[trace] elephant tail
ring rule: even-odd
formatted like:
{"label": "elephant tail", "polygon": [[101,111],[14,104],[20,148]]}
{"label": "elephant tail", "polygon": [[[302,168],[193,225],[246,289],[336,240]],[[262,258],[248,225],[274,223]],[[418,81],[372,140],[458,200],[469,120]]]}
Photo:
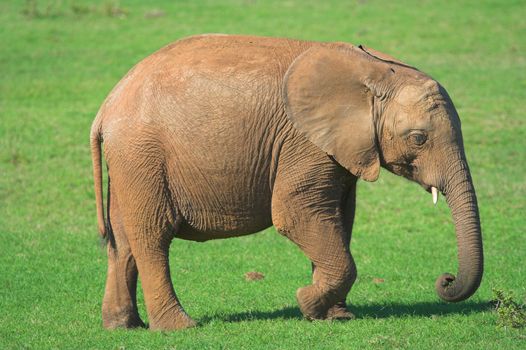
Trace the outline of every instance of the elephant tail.
{"label": "elephant tail", "polygon": [[[101,147],[102,139],[101,120],[100,115],[98,115],[92,125],[90,136],[90,142],[92,159],[96,205],[98,226],[99,234],[104,242],[108,241],[109,226],[105,221],[104,215],[103,192],[102,186],[103,184],[102,170]],[[109,189],[109,179],[108,181],[108,191]],[[109,190],[108,195],[109,197]]]}

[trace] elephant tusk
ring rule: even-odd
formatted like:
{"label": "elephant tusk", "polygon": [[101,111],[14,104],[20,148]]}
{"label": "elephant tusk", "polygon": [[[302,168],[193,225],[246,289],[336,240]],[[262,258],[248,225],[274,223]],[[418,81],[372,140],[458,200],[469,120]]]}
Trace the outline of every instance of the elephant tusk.
{"label": "elephant tusk", "polygon": [[438,200],[438,192],[437,188],[433,186],[432,188],[431,186],[432,194],[433,203],[435,206]]}

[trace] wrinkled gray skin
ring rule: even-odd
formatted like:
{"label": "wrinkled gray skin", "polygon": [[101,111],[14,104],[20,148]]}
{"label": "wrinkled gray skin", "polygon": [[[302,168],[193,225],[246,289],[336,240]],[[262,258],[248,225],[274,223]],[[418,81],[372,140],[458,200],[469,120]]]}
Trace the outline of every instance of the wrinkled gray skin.
{"label": "wrinkled gray skin", "polygon": [[[438,278],[435,288],[442,299],[454,302],[468,298],[477,290],[483,274],[483,253],[477,201],[464,151],[459,117],[446,91],[430,77],[380,52],[344,43],[323,43],[244,36],[207,35],[188,38],[167,46],[142,61],[127,74],[106,99],[93,124],[91,138],[100,233],[109,239],[108,252],[109,262],[106,289],[103,304],[103,322],[107,328],[143,326],[136,309],[136,276],[141,278],[151,328],[168,330],[194,326],[195,322],[185,313],[174,292],[169,273],[168,249],[173,237],[199,241],[250,234],[274,225],[280,233],[293,240],[313,263],[313,283],[298,290],[297,297],[301,310],[308,319],[352,318],[345,305],[346,297],[356,277],[356,269],[349,247],[354,216],[357,178],[375,181],[381,166],[419,184],[428,191],[435,187],[444,194],[451,209],[457,234],[459,263],[458,277],[446,273]],[[107,219],[103,213],[101,179],[101,141],[110,179]]]}

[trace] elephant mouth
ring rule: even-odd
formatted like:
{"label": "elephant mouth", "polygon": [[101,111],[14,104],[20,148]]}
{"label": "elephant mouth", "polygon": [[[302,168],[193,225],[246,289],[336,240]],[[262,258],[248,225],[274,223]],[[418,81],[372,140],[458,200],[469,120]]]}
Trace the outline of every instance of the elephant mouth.
{"label": "elephant mouth", "polygon": [[407,162],[389,162],[391,163],[387,163],[383,164],[384,167],[391,172],[397,175],[402,176],[408,179],[414,180],[415,167],[411,164]]}
{"label": "elephant mouth", "polygon": [[432,194],[432,201],[436,206],[440,192],[444,195],[444,193],[438,185],[430,185],[419,181],[415,176],[418,172],[418,168],[411,163],[393,162],[385,163],[384,167],[388,170],[396,174],[404,177],[414,181],[420,184],[428,193]]}

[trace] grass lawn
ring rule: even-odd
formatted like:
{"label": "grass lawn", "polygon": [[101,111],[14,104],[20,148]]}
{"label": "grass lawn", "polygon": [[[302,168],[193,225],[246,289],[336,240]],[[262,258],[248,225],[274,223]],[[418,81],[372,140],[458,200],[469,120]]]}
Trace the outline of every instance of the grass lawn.
{"label": "grass lawn", "polygon": [[[518,302],[526,302],[526,114],[526,3],[522,1],[322,1],[157,1],[67,1],[1,1],[0,10],[0,348],[135,349],[270,348],[283,349],[440,348],[497,349],[526,348],[526,330],[497,327],[497,314],[490,305],[493,287],[513,292]],[[89,144],[89,127],[104,97],[133,64],[169,42],[188,35],[208,32],[239,33],[361,43],[392,55],[432,75],[447,88],[461,116],[466,149],[479,199],[485,250],[485,276],[479,291],[467,302],[446,305],[435,296],[434,281],[441,272],[456,272],[456,244],[452,220],[444,199],[434,208],[429,195],[416,185],[384,171],[376,183],[359,182],[357,215],[352,246],[360,275],[348,298],[358,319],[348,322],[309,322],[302,319],[295,300],[296,288],[310,283],[310,263],[294,245],[270,229],[255,235],[201,244],[177,240],[171,246],[171,266],[175,287],[184,306],[200,327],[179,332],[105,331],[101,323],[101,307],[106,271],[106,256],[98,241]],[[262,271],[266,279],[248,282],[243,277],[247,271]],[[140,313],[146,321],[144,298],[139,290]]]}

